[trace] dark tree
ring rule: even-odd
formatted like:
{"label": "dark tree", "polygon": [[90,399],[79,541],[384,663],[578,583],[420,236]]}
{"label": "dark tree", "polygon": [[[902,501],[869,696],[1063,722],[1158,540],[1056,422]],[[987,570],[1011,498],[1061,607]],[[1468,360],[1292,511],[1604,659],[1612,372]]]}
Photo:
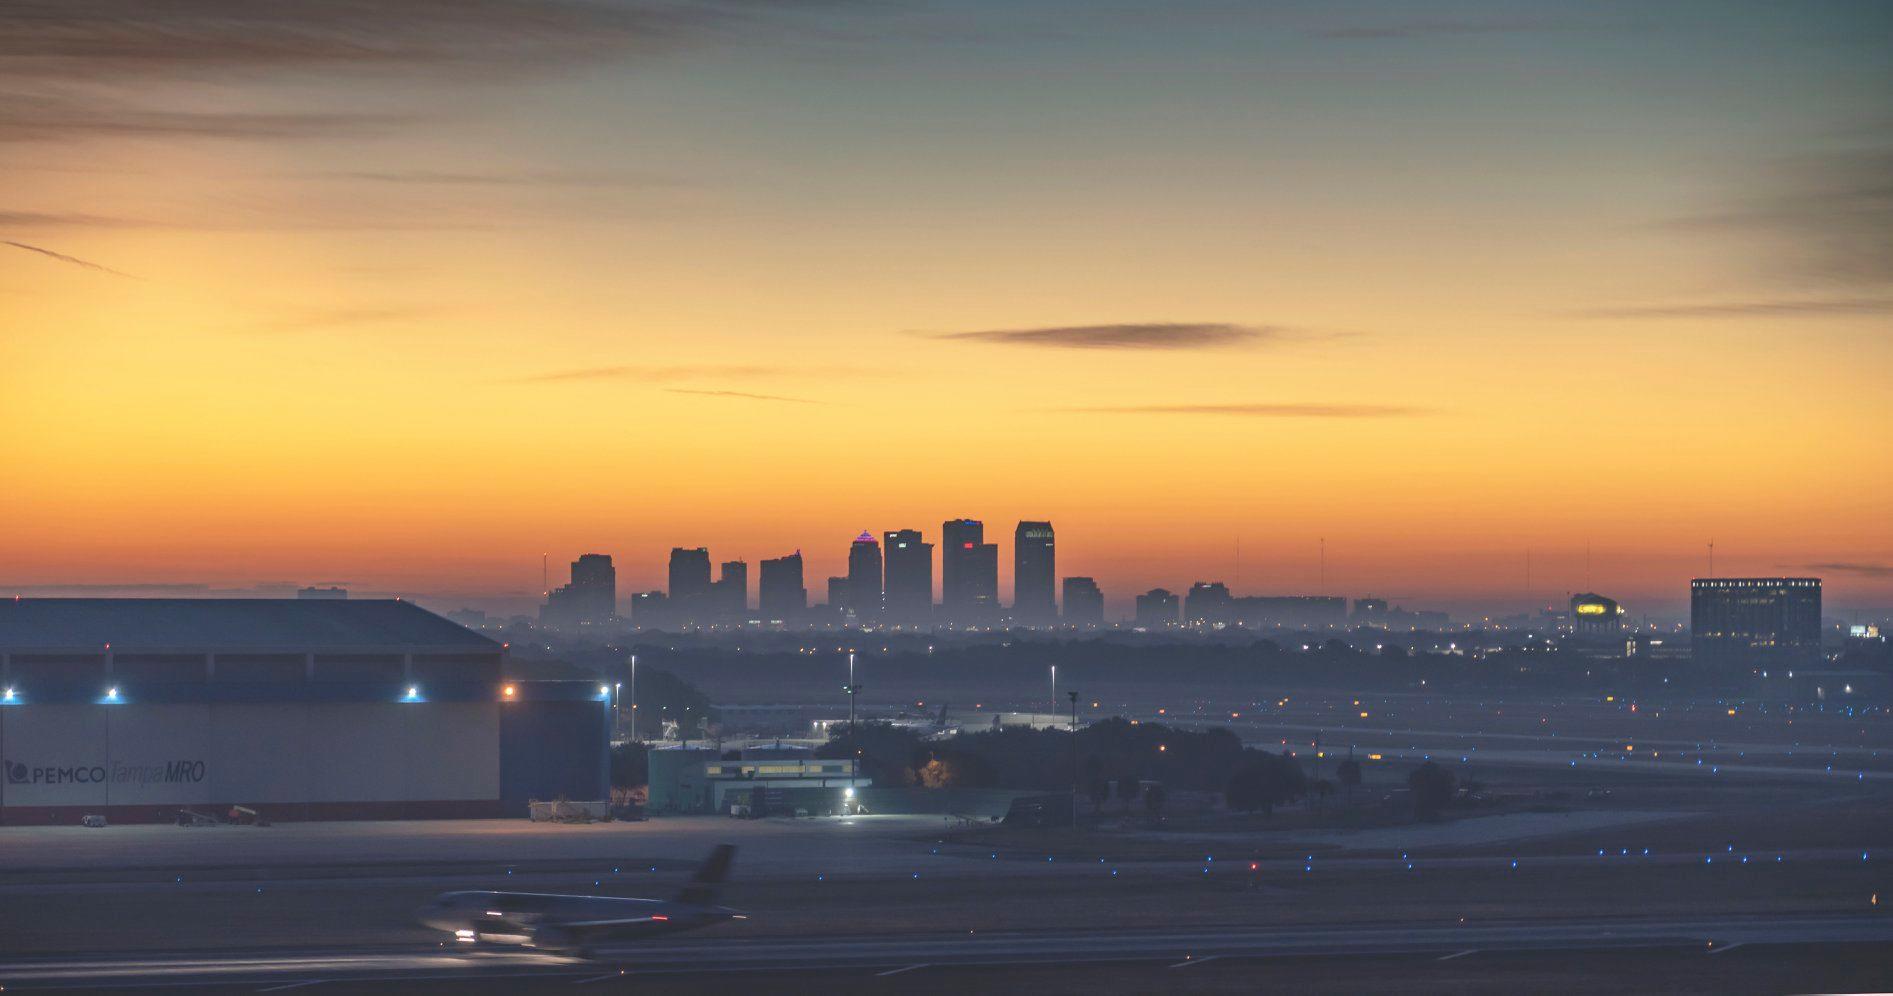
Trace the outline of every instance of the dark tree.
{"label": "dark tree", "polygon": [[1230,808],[1248,812],[1262,810],[1266,816],[1272,816],[1273,807],[1301,798],[1307,790],[1307,779],[1298,761],[1285,755],[1257,752],[1254,757],[1231,777],[1225,788],[1225,801]]}
{"label": "dark tree", "polygon": [[1127,814],[1133,801],[1137,800],[1141,794],[1141,781],[1136,776],[1127,774],[1119,777],[1116,783],[1116,792],[1122,811]]}
{"label": "dark tree", "polygon": [[1453,773],[1428,760],[1408,775],[1408,786],[1412,793],[1416,815],[1419,819],[1426,820],[1436,819],[1443,808],[1450,802],[1456,786],[1456,778]]}
{"label": "dark tree", "polygon": [[1166,800],[1166,791],[1161,783],[1153,783],[1144,790],[1143,797],[1144,804],[1147,812],[1154,817],[1161,817]]}
{"label": "dark tree", "polygon": [[1109,799],[1111,786],[1110,781],[1101,775],[1090,780],[1087,785],[1087,794],[1094,807],[1094,813],[1101,814],[1104,803]]}
{"label": "dark tree", "polygon": [[1338,781],[1345,789],[1350,803],[1354,791],[1362,782],[1362,767],[1358,761],[1350,757],[1337,765],[1336,776]]}

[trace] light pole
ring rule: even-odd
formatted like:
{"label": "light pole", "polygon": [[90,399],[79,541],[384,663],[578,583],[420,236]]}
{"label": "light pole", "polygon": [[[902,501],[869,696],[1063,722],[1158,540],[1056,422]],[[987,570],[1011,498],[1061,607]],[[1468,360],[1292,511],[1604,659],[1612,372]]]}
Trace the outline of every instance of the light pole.
{"label": "light pole", "polygon": [[1069,694],[1071,706],[1071,717],[1069,732],[1072,748],[1072,759],[1073,777],[1071,797],[1072,828],[1076,829],[1078,808],[1079,780],[1078,748],[1076,737],[1077,692],[1072,690]]}
{"label": "light pole", "polygon": [[850,758],[850,782],[851,786],[858,778],[858,768],[859,756],[858,733],[856,725],[856,698],[859,690],[855,678],[855,653],[851,651],[848,655],[849,671],[849,681],[847,687],[850,707],[849,718]]}
{"label": "light pole", "polygon": [[622,682],[613,682],[613,704],[614,734],[621,733],[623,729],[622,710]]}
{"label": "light pole", "polygon": [[638,716],[636,671],[637,667],[637,654],[631,654],[630,660],[631,697],[632,709],[631,738],[635,743],[639,741],[637,726]]}
{"label": "light pole", "polygon": [[1050,666],[1050,678],[1051,700],[1055,711],[1057,700],[1057,688],[1056,675],[1057,669],[1055,663]]}

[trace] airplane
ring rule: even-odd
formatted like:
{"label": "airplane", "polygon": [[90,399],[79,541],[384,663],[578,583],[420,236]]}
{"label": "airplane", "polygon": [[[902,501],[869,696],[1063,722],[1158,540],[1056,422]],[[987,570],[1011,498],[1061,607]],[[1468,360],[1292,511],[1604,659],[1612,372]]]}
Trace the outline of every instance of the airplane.
{"label": "airplane", "polygon": [[673,900],[490,891],[460,891],[443,893],[415,914],[423,925],[452,933],[458,943],[512,945],[585,956],[600,942],[635,940],[663,934],[697,929],[730,920],[746,919],[744,914],[715,904],[717,893],[730,868],[736,847],[719,844]]}

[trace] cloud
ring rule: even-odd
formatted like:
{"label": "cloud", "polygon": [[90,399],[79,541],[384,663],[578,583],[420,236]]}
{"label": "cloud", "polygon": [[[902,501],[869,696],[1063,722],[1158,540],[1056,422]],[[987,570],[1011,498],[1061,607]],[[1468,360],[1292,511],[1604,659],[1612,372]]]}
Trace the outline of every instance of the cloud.
{"label": "cloud", "polygon": [[1047,409],[1057,413],[1195,415],[1273,418],[1368,419],[1406,417],[1436,414],[1434,409],[1404,406],[1340,403],[1238,403],[1234,404],[1171,404],[1096,406]]}
{"label": "cloud", "polygon": [[1066,326],[936,333],[923,333],[926,337],[943,341],[977,342],[1073,349],[1174,350],[1209,349],[1248,344],[1285,336],[1284,330],[1226,323],[1127,323],[1083,326]]}
{"label": "cloud", "polygon": [[1314,30],[1311,34],[1316,37],[1335,40],[1402,40],[1441,36],[1483,35],[1541,30],[1559,26],[1551,21],[1528,19],[1460,20],[1454,19],[1417,19],[1398,22],[1338,26]]}
{"label": "cloud", "polygon": [[0,226],[11,228],[54,228],[75,227],[98,228],[123,228],[146,227],[148,223],[136,220],[103,216],[74,212],[44,212],[0,209]]}
{"label": "cloud", "polygon": [[1750,317],[1846,315],[1893,313],[1893,298],[1849,298],[1820,300],[1780,300],[1671,305],[1617,307],[1586,309],[1575,313],[1578,317],[1604,319],[1653,319],[1715,317],[1745,318]]}
{"label": "cloud", "polygon": [[820,405],[828,403],[816,400],[795,397],[727,390],[672,388],[665,388],[668,393],[703,396],[811,405]]}
{"label": "cloud", "polygon": [[528,375],[510,379],[508,383],[533,384],[609,380],[623,380],[659,383],[708,377],[728,377],[741,378],[770,376],[790,372],[784,368],[767,366],[715,365],[639,366],[622,365],[571,369]]}
{"label": "cloud", "polygon": [[524,170],[508,172],[468,172],[421,170],[397,170],[393,171],[335,171],[303,175],[321,179],[344,180],[386,184],[427,186],[488,186],[499,187],[528,185],[582,187],[657,186],[675,184],[680,181],[668,177],[627,173],[550,170]]}
{"label": "cloud", "polygon": [[1744,200],[1727,205],[1721,211],[1673,220],[1666,227],[1753,242],[1765,252],[1767,278],[1779,281],[1816,281],[1825,286],[1878,287],[1893,283],[1893,139],[1882,133],[1866,144],[1844,151],[1803,155],[1779,160],[1750,182],[1752,193]]}
{"label": "cloud", "polygon": [[250,69],[333,68],[350,72],[380,68],[476,67],[483,72],[514,67],[568,63],[638,48],[674,45],[681,34],[740,15],[746,4],[705,0],[696,3],[630,2],[608,4],[576,0],[326,0],[317,4],[301,0],[163,0],[17,0],[0,7],[0,57],[14,74],[35,72],[94,78],[125,74],[191,76]]}
{"label": "cloud", "polygon": [[442,313],[443,309],[431,306],[362,306],[341,308],[313,309],[250,326],[255,330],[274,333],[289,333],[330,329],[407,323],[436,316]]}
{"label": "cloud", "polygon": [[137,279],[130,274],[96,263],[37,246],[12,240],[0,240],[2,244],[42,255],[58,261],[78,266],[95,271],[133,279]]}
{"label": "cloud", "polygon": [[1795,565],[1795,569],[1851,574],[1868,577],[1881,578],[1893,578],[1893,564],[1846,562],[1831,562]]}
{"label": "cloud", "polygon": [[66,97],[9,93],[0,104],[0,144],[91,137],[242,139],[296,139],[383,132],[410,120],[407,116],[356,111],[340,112],[248,112],[159,109],[115,98],[95,97],[82,101]]}
{"label": "cloud", "polygon": [[793,366],[726,364],[679,364],[675,365],[614,365],[549,371],[510,378],[502,383],[525,384],[550,384],[595,381],[627,381],[649,383],[665,383],[702,379],[744,379],[786,376],[821,377],[845,377],[860,376],[870,372],[861,368],[846,366]]}
{"label": "cloud", "polygon": [[260,80],[302,81],[318,73],[357,81],[371,75],[429,76],[457,81],[486,81],[559,71],[629,55],[670,53],[726,31],[781,31],[781,13],[801,7],[751,0],[398,0],[10,0],[0,10],[0,142],[111,135],[235,138],[294,138],[391,126],[399,119],[353,110],[304,113],[246,113],[143,105],[163,83],[247,85]]}

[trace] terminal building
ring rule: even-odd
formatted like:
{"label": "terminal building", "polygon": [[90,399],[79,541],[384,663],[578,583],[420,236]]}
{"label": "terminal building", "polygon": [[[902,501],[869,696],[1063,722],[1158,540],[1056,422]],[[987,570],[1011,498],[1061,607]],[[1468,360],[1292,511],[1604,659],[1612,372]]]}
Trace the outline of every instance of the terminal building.
{"label": "terminal building", "polygon": [[1822,595],[1822,581],[1817,578],[1698,578],[1691,582],[1691,625],[1692,653],[1698,663],[1714,666],[1755,666],[1812,662],[1820,658]]}
{"label": "terminal building", "polygon": [[610,697],[595,682],[509,680],[504,646],[401,600],[258,599],[14,599],[0,602],[0,824],[74,823],[95,813],[115,822],[170,821],[182,810],[213,813],[244,805],[272,820],[523,817],[528,800],[608,798]]}

